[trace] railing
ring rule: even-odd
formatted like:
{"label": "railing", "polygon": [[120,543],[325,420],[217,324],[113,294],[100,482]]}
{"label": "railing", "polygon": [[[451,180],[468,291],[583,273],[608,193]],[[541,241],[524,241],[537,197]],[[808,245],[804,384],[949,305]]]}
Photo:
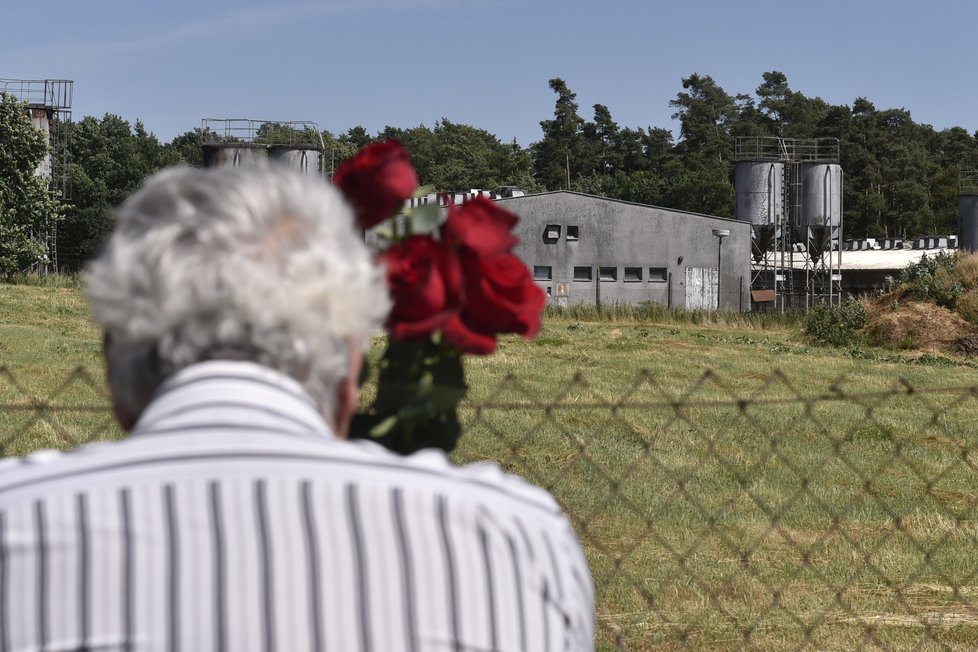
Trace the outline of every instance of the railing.
{"label": "railing", "polygon": [[267,145],[304,146],[324,150],[324,145],[319,127],[315,122],[303,121],[281,121],[229,118],[204,118],[201,123],[205,143],[250,143]]}
{"label": "railing", "polygon": [[[465,433],[454,457],[459,463],[488,458],[552,492],[574,523],[589,560],[597,590],[598,649],[889,649],[975,649],[978,637],[978,387],[921,387],[900,380],[884,391],[865,392],[841,380],[827,388],[803,388],[777,371],[744,391],[711,371],[687,388],[661,384],[653,373],[643,373],[616,386],[593,386],[584,374],[555,385],[547,397],[511,375],[494,387],[475,388],[461,409]],[[43,446],[69,447],[81,442],[118,437],[100,378],[80,369],[48,391],[28,391],[12,371],[0,368],[0,446],[6,454],[24,454]]]}
{"label": "railing", "polygon": [[959,173],[959,193],[964,194],[978,194],[978,171],[974,170],[967,171],[963,171]]}
{"label": "railing", "polygon": [[72,106],[73,80],[28,80],[0,79],[0,92],[6,92],[14,96],[18,99],[29,104],[42,106],[57,111],[69,110]]}
{"label": "railing", "polygon": [[821,162],[838,163],[840,155],[839,140],[835,138],[820,138],[800,139],[769,136],[746,136],[735,139],[735,161],[742,161]]}

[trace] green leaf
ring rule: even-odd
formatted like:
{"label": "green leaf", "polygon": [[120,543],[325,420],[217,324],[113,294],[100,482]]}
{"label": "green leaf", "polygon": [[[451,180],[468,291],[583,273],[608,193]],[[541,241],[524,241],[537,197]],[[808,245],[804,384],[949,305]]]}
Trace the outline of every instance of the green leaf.
{"label": "green leaf", "polygon": [[370,436],[373,438],[379,438],[388,435],[395,426],[398,420],[396,416],[392,415],[385,418],[375,425],[370,430]]}
{"label": "green leaf", "polygon": [[390,243],[395,239],[393,220],[387,220],[373,227],[373,232]]}

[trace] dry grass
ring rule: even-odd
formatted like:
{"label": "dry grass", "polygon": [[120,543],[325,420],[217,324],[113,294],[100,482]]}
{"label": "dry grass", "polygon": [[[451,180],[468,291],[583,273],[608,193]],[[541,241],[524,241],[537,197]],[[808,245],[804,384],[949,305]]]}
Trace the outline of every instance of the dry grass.
{"label": "dry grass", "polygon": [[875,301],[866,301],[869,322],[864,329],[873,345],[935,352],[940,351],[949,352],[953,344],[963,337],[974,332],[974,327],[958,314],[947,309],[933,304],[903,299],[894,292]]}
{"label": "dry grass", "polygon": [[978,289],[978,253],[960,254],[955,264],[955,279],[966,289]]}

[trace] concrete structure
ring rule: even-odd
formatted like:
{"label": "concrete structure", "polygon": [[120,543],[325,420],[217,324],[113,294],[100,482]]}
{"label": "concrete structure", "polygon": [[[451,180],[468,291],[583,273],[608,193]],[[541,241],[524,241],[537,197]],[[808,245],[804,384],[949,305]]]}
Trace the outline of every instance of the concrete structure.
{"label": "concrete structure", "polygon": [[271,146],[268,151],[268,157],[269,161],[289,167],[306,175],[319,176],[321,172],[322,154],[320,150],[309,146]]}
{"label": "concrete structure", "polygon": [[205,167],[262,167],[268,165],[268,146],[248,143],[204,143],[202,147],[203,162]]}
{"label": "concrete structure", "polygon": [[529,268],[539,286],[547,292],[554,305],[630,303],[650,301],[673,307],[692,309],[715,309],[718,303],[723,310],[750,310],[751,225],[745,222],[632,203],[566,191],[558,191],[497,200],[501,206],[521,216],[515,231],[521,242],[515,250]]}
{"label": "concrete structure", "polygon": [[[908,266],[919,261],[924,256],[932,257],[941,254],[954,254],[957,250],[956,237],[944,235],[905,240],[897,238],[850,240],[843,243],[845,252],[841,268],[843,274],[842,291],[843,295],[857,295],[876,291],[883,287],[888,277],[896,278]],[[795,262],[800,267],[803,263],[800,259]]]}
{"label": "concrete structure", "polygon": [[321,133],[316,123],[305,121],[276,121],[229,118],[204,118],[200,126],[205,140],[201,147],[204,167],[262,167],[272,164],[290,167],[302,173],[317,176],[324,174],[323,163],[324,146]]}

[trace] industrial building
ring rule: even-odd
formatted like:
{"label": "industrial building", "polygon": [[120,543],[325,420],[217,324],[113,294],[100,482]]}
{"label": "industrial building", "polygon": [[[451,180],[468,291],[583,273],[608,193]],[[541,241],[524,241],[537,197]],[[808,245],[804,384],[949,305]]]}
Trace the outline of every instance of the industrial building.
{"label": "industrial building", "polygon": [[[750,310],[750,277],[751,227],[749,223],[564,191],[526,195],[517,188],[505,188],[499,193],[480,191],[438,193],[409,200],[406,209],[434,203],[442,207],[452,203],[462,203],[479,194],[497,201],[522,218],[515,229],[520,241],[516,251],[553,304],[565,306],[576,304],[606,305],[650,301],[673,307],[691,309]],[[286,123],[241,119],[206,119],[201,123],[208,140],[202,145],[205,166],[264,166],[275,160],[315,175],[321,173],[321,143],[275,140],[275,136],[319,132],[311,123]],[[379,246],[376,233],[367,233],[368,243]]]}
{"label": "industrial building", "polygon": [[[738,138],[735,153],[736,220],[562,191],[526,195],[512,187],[499,194],[473,190],[467,193],[440,193],[410,200],[406,209],[433,203],[443,206],[466,201],[477,194],[490,197],[521,217],[515,231],[521,241],[516,250],[553,305],[639,303],[650,301],[674,308],[745,311],[755,309],[804,309],[818,302],[836,303],[843,294],[842,181],[838,139]],[[313,123],[280,123],[254,120],[208,119],[202,124],[210,139],[204,146],[205,165],[264,165],[275,159],[313,174],[322,174],[322,143],[313,142],[281,142],[273,135],[319,134]],[[367,239],[378,245],[376,234],[368,234]]]}
{"label": "industrial building", "polygon": [[897,278],[904,269],[910,265],[918,262],[925,256],[930,257],[957,252],[955,235],[912,239],[905,241],[899,238],[875,239],[865,239],[846,242],[844,247],[845,253],[842,266],[843,276],[843,294],[858,295],[877,290],[885,285],[888,277]]}
{"label": "industrial building", "polygon": [[554,305],[637,303],[651,301],[675,308],[749,310],[751,229],[745,222],[598,197],[569,191],[558,191],[497,199],[502,206],[520,216],[515,232],[520,241],[515,250],[530,270],[536,283],[546,291]]}

